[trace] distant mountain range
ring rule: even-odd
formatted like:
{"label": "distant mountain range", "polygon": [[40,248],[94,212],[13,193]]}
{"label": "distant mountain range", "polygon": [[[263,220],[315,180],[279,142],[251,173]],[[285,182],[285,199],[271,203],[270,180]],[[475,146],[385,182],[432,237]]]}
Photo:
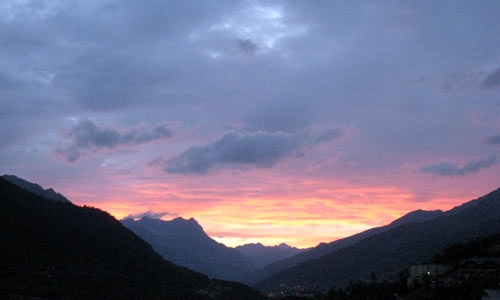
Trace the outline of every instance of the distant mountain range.
{"label": "distant mountain range", "polygon": [[310,260],[315,259],[327,254],[351,245],[371,236],[373,236],[408,223],[416,223],[428,221],[437,218],[444,213],[440,210],[431,211],[417,210],[407,214],[400,218],[385,226],[373,228],[367,230],[349,237],[341,239],[328,243],[322,243],[317,246],[297,254],[287,259],[280,260],[254,272],[245,277],[244,282],[253,285],[265,279],[274,274]]}
{"label": "distant mountain range", "polygon": [[[500,232],[500,189],[489,194],[443,213],[425,214],[429,221],[404,223],[392,228],[386,228],[381,232],[364,237],[349,245],[314,259],[308,260],[273,274],[256,285],[260,290],[267,291],[279,290],[281,285],[290,286],[300,285],[307,287],[319,286],[325,288],[336,286],[341,286],[351,280],[369,278],[373,272],[380,274],[396,272],[412,264],[430,261],[434,254],[447,245],[459,242],[465,242],[473,238],[491,235]],[[412,213],[411,217],[418,219],[418,213]]]}
{"label": "distant mountain range", "polygon": [[204,275],[166,261],[152,249],[149,245],[107,213],[98,209],[77,206],[65,201],[61,202],[42,197],[0,178],[0,299],[194,299],[219,299],[223,300],[244,299],[265,299],[258,292],[242,284],[218,280],[212,280]]}
{"label": "distant mountain range", "polygon": [[192,218],[187,220],[181,217],[168,221],[144,217],[139,220],[129,218],[121,220],[122,224],[151,244],[156,251],[162,255],[165,259],[215,278],[238,281],[242,281],[245,276],[260,267],[284,258],[289,257],[302,251],[284,244],[272,247],[259,244],[249,244],[232,248],[217,242],[208,236],[196,220]]}
{"label": "distant mountain range", "polygon": [[[62,195],[11,175],[5,175],[0,178],[0,244],[8,246],[0,248],[0,290],[9,295],[75,295],[75,299],[94,297],[105,299],[119,299],[126,294],[143,298],[139,291],[147,289],[147,298],[154,299],[164,294],[167,299],[260,299],[260,295],[246,286],[208,278],[198,273],[177,266],[162,259],[153,249],[165,259],[216,278],[239,281],[254,285],[263,292],[277,291],[284,286],[318,287],[322,289],[342,286],[351,280],[366,279],[374,273],[378,275],[393,274],[413,264],[430,261],[434,254],[448,245],[494,234],[500,233],[500,189],[448,211],[413,211],[385,226],[370,229],[352,236],[329,243],[322,243],[311,249],[297,249],[284,244],[271,247],[260,244],[251,244],[230,248],[210,238],[196,220],[179,218],[167,221],[145,217],[139,220],[125,219],[120,223],[106,213],[97,209],[75,206]],[[95,285],[96,289],[88,289]]]}
{"label": "distant mountain range", "polygon": [[296,254],[306,251],[308,249],[299,249],[288,245],[284,243],[277,246],[265,246],[260,243],[253,243],[251,244],[247,244],[236,247],[236,251],[237,250],[249,259],[250,263],[251,263],[257,268],[261,268],[280,260],[286,259]]}
{"label": "distant mountain range", "polygon": [[127,219],[121,220],[122,224],[134,232],[152,245],[154,249],[166,259],[175,263],[192,269],[216,278],[240,281],[243,275],[255,269],[255,268],[245,256],[233,248],[230,248],[212,239],[204,232],[202,227],[193,219],[186,220],[181,217],[168,221],[144,217],[139,220]]}
{"label": "distant mountain range", "polygon": [[235,248],[229,248],[209,237],[195,219],[186,220],[180,217],[170,221],[166,221],[144,217],[140,220],[126,219],[120,221],[126,226],[152,245],[155,250],[162,255],[165,259],[208,275],[211,277],[244,282],[248,284],[255,284],[274,274],[299,264],[322,256],[353,244],[368,237],[381,233],[404,224],[415,222],[424,222],[441,216],[443,212],[439,210],[433,211],[417,210],[406,215],[385,226],[371,229],[347,238],[328,243],[323,243],[311,249],[297,249],[284,244],[277,246],[265,246],[259,243],[242,245]]}

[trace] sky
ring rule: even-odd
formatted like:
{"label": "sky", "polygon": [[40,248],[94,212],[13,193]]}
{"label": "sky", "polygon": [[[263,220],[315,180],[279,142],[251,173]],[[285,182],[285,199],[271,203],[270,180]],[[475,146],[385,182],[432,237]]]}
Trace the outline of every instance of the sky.
{"label": "sky", "polygon": [[165,219],[194,217],[211,237],[230,246],[257,241],[270,246],[284,242],[297,247],[309,247],[383,225],[415,209],[448,209],[500,187],[500,1],[207,1],[122,0],[54,1],[5,0],[0,2],[0,174],[12,174],[61,192],[74,203],[102,208],[117,218],[149,216]]}

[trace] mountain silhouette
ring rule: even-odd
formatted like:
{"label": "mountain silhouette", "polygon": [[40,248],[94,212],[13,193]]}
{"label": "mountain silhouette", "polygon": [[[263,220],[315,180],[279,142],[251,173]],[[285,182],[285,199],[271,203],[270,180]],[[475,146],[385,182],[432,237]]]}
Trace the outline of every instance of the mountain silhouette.
{"label": "mountain silhouette", "polygon": [[328,243],[322,243],[315,247],[303,252],[297,254],[287,259],[280,260],[254,272],[245,277],[244,282],[253,285],[269,277],[274,274],[310,260],[315,259],[327,254],[351,245],[368,237],[379,234],[404,224],[417,222],[425,222],[437,218],[444,213],[440,210],[431,211],[417,210],[409,213],[397,219],[388,225],[369,229],[355,235]]}
{"label": "mountain silhouette", "polygon": [[121,220],[122,224],[151,244],[153,248],[167,260],[171,261],[179,265],[184,266],[202,273],[214,278],[239,281],[249,272],[256,269],[244,255],[235,249],[227,247],[223,244],[217,242],[208,236],[203,230],[196,220],[192,218],[187,220],[181,217],[168,221],[144,217],[137,221],[131,218]]}
{"label": "mountain silhouette", "polygon": [[257,268],[261,268],[266,266],[277,261],[291,257],[296,254],[306,251],[306,249],[299,249],[288,245],[284,243],[276,246],[265,246],[260,243],[252,243],[234,247],[238,251],[248,258],[251,263]]}
{"label": "mountain silhouette", "polygon": [[33,183],[29,182],[14,175],[4,175],[0,177],[22,188],[35,194],[51,200],[62,202],[71,202],[67,198],[60,194],[56,192],[51,188],[47,189],[43,189],[40,185]]}
{"label": "mountain silhouette", "polygon": [[474,238],[487,236],[500,232],[500,189],[499,189],[484,196],[441,214],[436,218],[422,222],[406,223],[365,238],[357,242],[315,259],[307,261],[276,273],[265,279],[256,285],[261,290],[276,290],[280,284],[292,286],[296,285],[326,288],[343,285],[350,280],[369,278],[374,271],[378,275],[398,271],[412,264],[430,261],[434,254],[449,244],[465,242]]}
{"label": "mountain silhouette", "polygon": [[77,206],[67,202],[53,201],[30,192],[0,178],[0,299],[199,299],[265,299],[259,293],[244,285],[236,283],[210,279],[206,276],[166,261],[159,255],[144,241],[107,213],[95,208]]}

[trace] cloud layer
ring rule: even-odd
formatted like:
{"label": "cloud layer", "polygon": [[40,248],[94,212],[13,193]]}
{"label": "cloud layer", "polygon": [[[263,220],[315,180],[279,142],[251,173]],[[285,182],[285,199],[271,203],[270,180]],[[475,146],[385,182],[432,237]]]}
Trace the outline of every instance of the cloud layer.
{"label": "cloud layer", "polygon": [[478,172],[483,169],[489,168],[498,163],[496,156],[492,156],[485,159],[480,159],[468,162],[464,167],[460,168],[456,164],[448,163],[439,163],[423,167],[420,171],[424,173],[441,176],[462,176]]}
{"label": "cloud layer", "polygon": [[71,142],[68,146],[57,150],[58,153],[66,158],[68,162],[73,162],[80,158],[86,152],[91,151],[95,152],[104,148],[113,149],[119,146],[130,146],[137,145],[172,137],[172,131],[164,124],[159,124],[152,128],[136,128],[123,132],[121,132],[115,129],[100,127],[96,125],[90,120],[85,121],[81,121],[72,128],[68,134]]}

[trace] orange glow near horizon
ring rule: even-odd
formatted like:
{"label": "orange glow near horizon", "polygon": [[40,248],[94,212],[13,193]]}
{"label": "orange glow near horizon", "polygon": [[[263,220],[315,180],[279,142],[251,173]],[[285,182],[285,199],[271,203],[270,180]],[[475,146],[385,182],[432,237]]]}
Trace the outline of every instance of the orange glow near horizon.
{"label": "orange glow near horizon", "polygon": [[131,215],[148,211],[170,213],[165,220],[180,216],[187,218],[195,218],[208,234],[216,240],[229,246],[260,242],[266,245],[275,245],[283,243],[302,248],[314,246],[322,242],[328,242],[360,232],[370,228],[385,225],[411,211],[418,209],[439,209],[446,210],[471,199],[466,196],[462,198],[450,198],[442,197],[423,203],[414,200],[415,196],[411,192],[392,186],[379,187],[367,186],[356,186],[349,184],[317,179],[317,180],[294,178],[280,179],[268,182],[257,176],[246,182],[231,182],[227,188],[227,183],[198,181],[194,182],[154,183],[137,183],[108,191],[109,194],[99,195],[108,201],[95,201],[95,195],[70,194],[75,203],[98,207],[108,212],[118,219]]}

